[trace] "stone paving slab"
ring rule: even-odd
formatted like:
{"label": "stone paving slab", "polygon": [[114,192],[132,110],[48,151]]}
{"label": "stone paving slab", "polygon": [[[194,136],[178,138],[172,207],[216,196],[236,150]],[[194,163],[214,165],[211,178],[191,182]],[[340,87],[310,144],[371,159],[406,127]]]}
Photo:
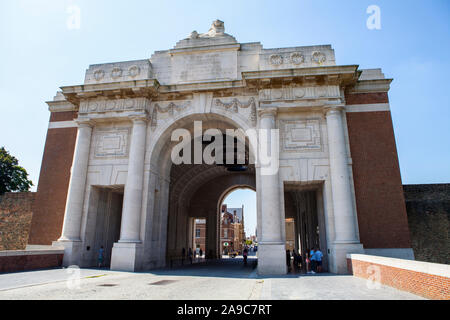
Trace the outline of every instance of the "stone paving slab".
{"label": "stone paving slab", "polygon": [[348,275],[317,274],[315,275],[306,275],[294,278],[274,278],[265,280],[261,299],[288,300],[408,300],[425,299],[416,295],[386,286],[369,283],[365,280]]}
{"label": "stone paving slab", "polygon": [[313,275],[289,275],[282,277],[260,277],[256,275],[256,270],[250,265],[245,267],[237,260],[229,263],[201,264],[170,270],[166,269],[140,273],[118,272],[95,269],[82,269],[79,278],[79,287],[73,286],[73,282],[67,282],[71,279],[71,274],[65,269],[59,269],[18,273],[0,275],[0,300],[17,299],[50,300],[54,299],[71,300],[97,299],[101,300],[114,299],[170,300],[174,299],[189,300],[219,300],[292,299],[299,300],[322,299],[374,299],[378,300],[389,299],[400,300],[409,299],[424,299],[415,295],[382,285],[378,289],[370,288],[365,280],[349,276],[327,274]]}

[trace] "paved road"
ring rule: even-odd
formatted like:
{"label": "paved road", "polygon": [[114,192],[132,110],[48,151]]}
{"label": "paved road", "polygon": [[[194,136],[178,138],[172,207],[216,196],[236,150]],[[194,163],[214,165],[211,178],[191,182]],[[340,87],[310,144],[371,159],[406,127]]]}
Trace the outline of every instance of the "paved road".
{"label": "paved road", "polygon": [[107,270],[91,269],[82,269],[79,274],[67,269],[58,269],[7,274],[0,274],[0,299],[64,299],[176,299],[191,300],[214,299],[222,300],[235,299],[297,299],[301,300],[310,299],[421,299],[420,297],[388,287],[382,286],[378,289],[369,289],[365,280],[352,277],[328,274],[314,275],[289,275],[282,277],[258,277],[250,259],[248,266],[243,266],[241,259],[226,259],[219,262],[208,264],[198,264],[170,270],[163,270],[141,273],[115,272]]}

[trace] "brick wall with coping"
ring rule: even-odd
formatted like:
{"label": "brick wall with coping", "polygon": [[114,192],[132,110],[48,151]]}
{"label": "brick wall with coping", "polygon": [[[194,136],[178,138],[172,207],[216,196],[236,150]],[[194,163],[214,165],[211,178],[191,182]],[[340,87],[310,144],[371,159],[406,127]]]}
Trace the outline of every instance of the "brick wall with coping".
{"label": "brick wall with coping", "polygon": [[0,250],[21,250],[26,248],[32,218],[33,206],[35,201],[36,193],[34,192],[22,192],[20,193],[7,193],[1,196],[0,197]]}
{"label": "brick wall with coping", "polygon": [[0,251],[0,273],[18,272],[42,269],[54,268],[63,266],[62,265],[64,249],[46,249],[42,250],[38,249],[39,250],[22,250]]}
{"label": "brick wall with coping", "polygon": [[432,263],[399,259],[357,254],[350,254],[346,256],[349,273],[356,277],[367,279],[408,292],[430,299],[450,300],[450,265]]}

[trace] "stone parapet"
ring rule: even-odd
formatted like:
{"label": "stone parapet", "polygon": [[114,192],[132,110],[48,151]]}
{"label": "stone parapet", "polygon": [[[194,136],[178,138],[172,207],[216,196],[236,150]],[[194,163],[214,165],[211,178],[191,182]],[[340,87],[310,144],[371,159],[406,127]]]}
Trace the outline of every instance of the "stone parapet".
{"label": "stone parapet", "polygon": [[31,250],[20,250],[0,251],[0,273],[16,272],[51,268],[60,267],[62,264],[64,250],[60,249],[35,249]]}
{"label": "stone parapet", "polygon": [[450,265],[423,262],[400,259],[357,254],[349,254],[347,257],[347,264],[350,273],[357,277],[367,279],[371,281],[371,285],[378,283],[392,287],[431,299],[442,299],[446,300],[450,299]]}

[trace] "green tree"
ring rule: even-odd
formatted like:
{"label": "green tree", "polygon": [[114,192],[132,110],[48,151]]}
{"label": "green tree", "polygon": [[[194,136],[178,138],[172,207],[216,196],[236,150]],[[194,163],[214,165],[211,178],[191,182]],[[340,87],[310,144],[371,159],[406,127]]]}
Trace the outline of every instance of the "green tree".
{"label": "green tree", "polygon": [[26,170],[22,167],[18,165],[18,160],[14,156],[10,155],[8,151],[2,146],[0,149],[0,196],[7,192],[28,192],[33,184],[31,180],[28,180],[28,174]]}

